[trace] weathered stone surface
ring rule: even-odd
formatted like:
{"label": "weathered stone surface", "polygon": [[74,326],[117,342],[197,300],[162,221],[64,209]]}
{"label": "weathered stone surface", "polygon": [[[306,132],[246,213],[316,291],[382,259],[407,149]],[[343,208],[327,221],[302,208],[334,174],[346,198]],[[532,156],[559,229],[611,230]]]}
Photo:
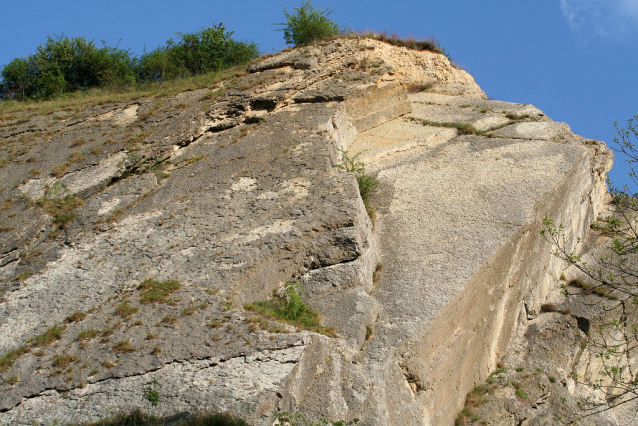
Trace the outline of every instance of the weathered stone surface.
{"label": "weathered stone surface", "polygon": [[[593,332],[592,336],[596,339],[598,327],[617,320],[629,329],[638,322],[636,307],[628,301],[623,305],[620,301],[568,286],[571,297],[565,297],[563,286],[576,278],[591,282],[583,273],[572,266],[560,274],[564,279],[557,279],[551,287],[543,310],[528,313],[529,321],[523,325],[502,359],[503,367],[491,386],[494,394],[488,395],[484,403],[472,408],[473,414],[483,424],[496,425],[519,424],[524,420],[527,424],[636,425],[636,400],[616,406],[622,399],[616,401],[608,400],[600,390],[596,390],[591,384],[603,378],[598,384],[604,386],[611,385],[610,380],[599,375],[602,366],[599,355],[601,350],[594,345],[588,345],[583,333]],[[599,258],[609,256],[609,245],[611,238],[606,232],[594,229],[589,234],[582,251],[583,261],[595,266]],[[633,374],[637,366],[633,349],[626,353],[620,347],[621,357],[611,357],[608,363],[615,365],[626,374]],[[599,217],[614,216],[613,206],[607,205]],[[596,410],[585,410],[577,405],[587,403],[600,405]],[[516,383],[519,388],[518,396],[510,383]]]}
{"label": "weathered stone surface", "polygon": [[[1,194],[7,201],[0,213],[0,277],[5,285],[0,304],[0,355],[25,345],[31,349],[2,370],[0,423],[23,424],[86,420],[142,405],[141,388],[154,376],[163,384],[159,414],[210,409],[230,410],[257,425],[272,425],[274,411],[302,411],[311,419],[360,419],[363,426],[451,424],[469,389],[488,375],[518,332],[539,312],[560,267],[537,230],[547,214],[566,225],[568,240],[583,236],[601,208],[611,156],[603,144],[582,139],[532,106],[489,100],[468,74],[451,66],[443,55],[405,50],[370,39],[350,39],[284,52],[249,67],[251,74],[207,88],[170,97],[94,107],[76,114],[58,113],[0,127],[7,163],[0,171]],[[291,333],[261,330],[243,305],[268,298],[292,278],[304,283],[304,298],[340,336],[331,338],[285,326]],[[354,177],[335,167],[344,151],[360,157],[382,185],[372,201],[377,217],[374,227],[360,198]],[[84,199],[73,221],[52,234],[51,215],[38,205],[68,195]],[[180,281],[181,287],[164,302],[145,303],[139,284],[149,278]],[[430,122],[472,123],[478,134],[459,136],[455,128],[424,126],[409,116]],[[64,326],[59,340],[38,348],[35,337],[55,325]],[[432,83],[432,92],[406,94],[404,84]],[[213,101],[206,100],[209,90],[225,90]],[[76,311],[88,314],[83,320],[67,319]],[[129,342],[131,351],[121,350],[120,342]]]}

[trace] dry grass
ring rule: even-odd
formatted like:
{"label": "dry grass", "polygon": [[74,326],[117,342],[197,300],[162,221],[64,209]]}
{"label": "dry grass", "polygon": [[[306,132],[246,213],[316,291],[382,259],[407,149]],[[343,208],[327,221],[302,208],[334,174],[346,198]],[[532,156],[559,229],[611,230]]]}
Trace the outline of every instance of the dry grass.
{"label": "dry grass", "polygon": [[389,34],[385,31],[376,32],[368,30],[361,32],[356,32],[354,31],[347,35],[347,37],[360,37],[374,39],[399,47],[405,47],[412,50],[423,51],[430,51],[435,53],[444,54],[437,41],[434,37],[418,38],[411,36],[404,38],[395,33]]}

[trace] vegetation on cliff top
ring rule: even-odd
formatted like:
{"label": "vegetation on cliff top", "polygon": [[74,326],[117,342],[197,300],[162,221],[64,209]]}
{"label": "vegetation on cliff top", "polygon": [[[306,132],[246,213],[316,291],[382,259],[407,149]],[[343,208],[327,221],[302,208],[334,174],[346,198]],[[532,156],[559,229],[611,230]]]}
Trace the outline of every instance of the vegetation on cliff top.
{"label": "vegetation on cliff top", "polygon": [[24,58],[16,58],[0,71],[0,99],[7,100],[45,99],[68,93],[95,88],[134,88],[143,83],[156,82],[219,71],[248,62],[258,56],[258,49],[255,43],[234,40],[231,33],[220,23],[191,34],[181,32],[177,41],[170,39],[165,44],[138,57],[133,56],[130,51],[105,45],[98,47],[93,40],[89,41],[84,37],[68,37],[64,35],[48,36],[46,44],[38,46],[35,53]]}
{"label": "vegetation on cliff top", "polygon": [[[16,58],[0,70],[0,114],[18,111],[46,114],[87,104],[96,105],[151,96],[166,96],[189,90],[202,88],[245,72],[246,64],[260,55],[256,43],[233,40],[232,35],[221,23],[193,33],[178,33],[178,40],[168,39],[165,44],[138,57],[117,46],[108,46],[103,41],[101,47],[83,37],[68,37],[63,34],[48,36],[45,44],[38,46],[35,53],[23,58]],[[328,17],[333,12],[330,8],[323,10],[315,8],[310,0],[306,0],[290,14],[284,7],[287,23],[280,23],[286,43],[301,46],[341,37],[364,37],[415,50],[427,50],[449,56],[433,38],[419,39],[412,37],[402,38],[395,34],[389,36],[384,32],[359,32],[347,31]]]}

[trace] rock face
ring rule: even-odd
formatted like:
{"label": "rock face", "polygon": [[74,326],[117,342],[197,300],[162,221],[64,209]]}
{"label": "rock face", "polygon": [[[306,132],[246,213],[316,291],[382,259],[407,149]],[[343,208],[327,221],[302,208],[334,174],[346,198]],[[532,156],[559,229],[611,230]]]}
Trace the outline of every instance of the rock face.
{"label": "rock face", "polygon": [[[166,97],[96,106],[78,112],[5,118],[0,127],[4,159],[0,171],[1,190],[0,275],[4,286],[0,308],[0,347],[3,396],[0,400],[0,423],[26,425],[60,420],[78,422],[145,405],[141,391],[154,377],[162,384],[160,404],[153,411],[157,416],[206,410],[230,411],[257,425],[272,425],[276,411],[303,412],[309,419],[360,419],[362,425],[451,425],[469,390],[488,376],[513,339],[539,311],[562,268],[538,230],[545,215],[565,225],[569,242],[583,236],[601,209],[611,155],[603,143],[582,139],[532,106],[489,100],[468,74],[451,66],[443,55],[411,51],[368,39],[345,40],[284,52],[249,67],[249,74],[203,89]],[[293,278],[304,284],[303,300],[323,315],[324,324],[335,328],[339,337],[331,338],[313,332],[257,326],[243,305],[268,298]],[[353,177],[336,167],[343,154],[360,158],[381,183],[371,202],[377,214],[372,224]],[[160,287],[176,286],[150,302],[144,282]],[[407,88],[429,87],[427,92],[406,92]]]}

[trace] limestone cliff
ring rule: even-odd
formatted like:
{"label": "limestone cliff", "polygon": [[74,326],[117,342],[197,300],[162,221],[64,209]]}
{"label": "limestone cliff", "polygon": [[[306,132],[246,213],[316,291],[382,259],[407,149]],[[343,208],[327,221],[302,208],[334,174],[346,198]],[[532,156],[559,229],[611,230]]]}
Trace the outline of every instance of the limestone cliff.
{"label": "limestone cliff", "polygon": [[[0,274],[4,286],[0,306],[0,353],[4,358],[0,422],[23,425],[61,420],[78,422],[143,405],[143,385],[154,377],[163,385],[156,415],[213,410],[232,411],[256,425],[272,425],[274,411],[304,412],[309,418],[361,419],[360,425],[451,425],[469,390],[490,375],[513,339],[539,311],[562,268],[539,233],[542,218],[549,215],[565,225],[570,242],[584,236],[602,207],[611,155],[604,144],[574,135],[567,124],[554,122],[533,106],[489,100],[470,75],[452,66],[442,54],[410,51],[370,39],[349,39],[283,52],[251,66],[248,74],[205,89],[170,96],[3,120],[0,139],[6,160],[0,170],[1,191]],[[291,278],[304,283],[304,299],[339,333],[336,338],[294,329],[286,333],[255,325],[243,305],[268,298]],[[359,157],[380,181],[380,191],[374,196],[375,222],[370,221],[353,177],[336,167],[344,151]],[[151,304],[143,296],[145,279],[182,284]]]}

